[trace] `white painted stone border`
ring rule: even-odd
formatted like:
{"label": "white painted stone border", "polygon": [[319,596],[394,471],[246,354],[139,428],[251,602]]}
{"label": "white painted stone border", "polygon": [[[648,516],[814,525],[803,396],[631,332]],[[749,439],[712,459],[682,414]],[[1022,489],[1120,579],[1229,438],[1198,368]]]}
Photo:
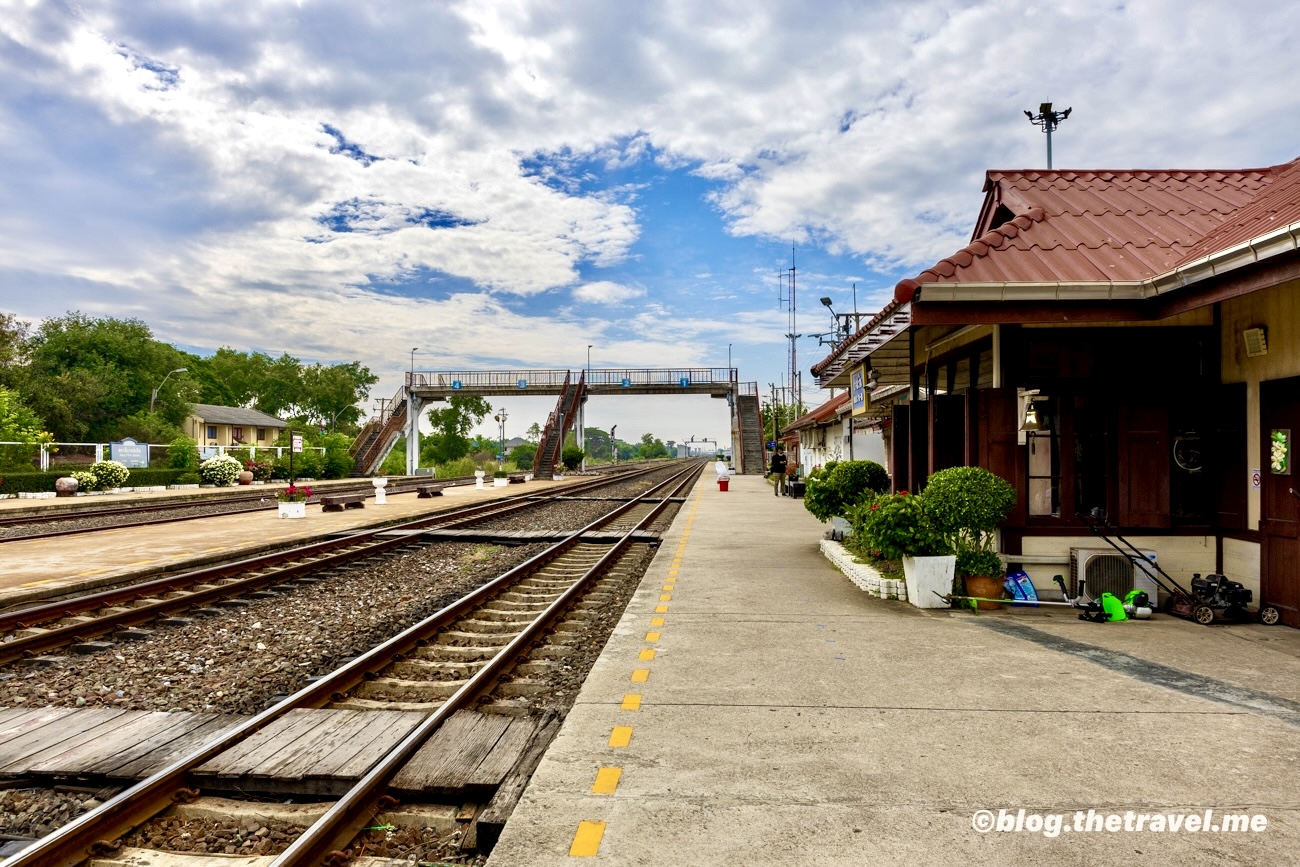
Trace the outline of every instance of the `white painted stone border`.
{"label": "white painted stone border", "polygon": [[[878,598],[885,597],[883,583],[888,579],[884,579],[880,572],[870,565],[857,561],[852,553],[847,550],[841,543],[827,539],[821,539],[820,544],[821,553],[858,588]],[[906,589],[903,581],[898,579],[895,591],[899,601],[906,601]]]}

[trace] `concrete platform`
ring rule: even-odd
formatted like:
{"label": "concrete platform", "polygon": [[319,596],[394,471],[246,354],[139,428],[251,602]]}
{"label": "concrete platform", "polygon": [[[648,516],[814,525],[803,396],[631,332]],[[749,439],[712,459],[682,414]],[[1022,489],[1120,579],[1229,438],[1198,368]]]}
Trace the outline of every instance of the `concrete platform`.
{"label": "concrete platform", "polygon": [[[1300,797],[1292,774],[1300,755],[1300,703],[1295,702],[1297,631],[1270,627],[1208,628],[1171,618],[1126,626],[1081,623],[1064,618],[920,610],[865,595],[821,557],[817,544],[824,528],[795,500],[774,497],[761,477],[735,476],[726,494],[707,473],[675,523],[489,860],[490,867],[595,863],[624,865],[1287,864],[1300,862]],[[1110,814],[1136,828],[1138,815],[1195,813],[1202,822],[1207,809],[1216,827],[1224,813],[1266,816],[1267,830],[1240,832],[1095,830]],[[1021,831],[975,830],[978,821],[1014,823],[1022,808]]]}
{"label": "concrete platform", "polygon": [[[0,609],[80,589],[104,586],[129,579],[185,569],[254,554],[279,547],[465,507],[486,500],[539,494],[582,480],[573,478],[559,482],[534,480],[522,485],[476,489],[471,485],[445,488],[443,497],[420,500],[415,492],[387,495],[387,505],[378,506],[369,498],[364,508],[325,514],[319,505],[309,505],[305,519],[280,519],[273,509],[144,527],[123,528],[44,539],[0,543]],[[25,511],[66,508],[67,500],[0,500],[7,505],[21,503]],[[158,493],[134,493],[93,498],[96,504],[111,502],[145,502],[165,495]],[[212,489],[195,492],[194,496],[212,496]],[[232,492],[247,494],[250,488],[230,488]],[[273,488],[267,491],[268,500],[274,500]]]}

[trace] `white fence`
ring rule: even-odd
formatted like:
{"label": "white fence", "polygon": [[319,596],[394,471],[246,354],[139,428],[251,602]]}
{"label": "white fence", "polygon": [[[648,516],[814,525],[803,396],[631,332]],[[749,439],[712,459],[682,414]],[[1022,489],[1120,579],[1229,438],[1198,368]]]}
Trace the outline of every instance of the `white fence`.
{"label": "white fence", "polygon": [[[33,470],[48,471],[53,462],[80,463],[90,464],[104,459],[111,454],[112,443],[28,443],[0,441],[0,454],[3,458],[3,465],[13,467],[26,463],[31,465]],[[242,455],[246,453],[251,460],[262,459],[277,460],[289,451],[290,447],[215,446],[197,448],[200,460],[232,452]],[[135,444],[144,452],[146,466],[166,465],[169,445],[139,443]],[[302,451],[324,453],[324,447],[305,447]]]}

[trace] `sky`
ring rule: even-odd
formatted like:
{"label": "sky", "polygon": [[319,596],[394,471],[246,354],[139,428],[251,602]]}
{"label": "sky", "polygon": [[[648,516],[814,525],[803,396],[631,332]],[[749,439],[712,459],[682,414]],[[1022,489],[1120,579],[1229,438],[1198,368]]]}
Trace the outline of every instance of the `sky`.
{"label": "sky", "polygon": [[[573,368],[598,367],[725,367],[728,359],[765,394],[789,381],[788,268],[797,267],[797,357],[806,405],[821,402],[808,367],[826,355],[831,316],[817,299],[829,296],[837,312],[876,313],[895,285],[967,243],[980,205],[985,170],[1045,167],[1045,136],[1022,113],[1046,101],[1074,110],[1053,136],[1055,168],[1225,168],[1275,165],[1300,156],[1300,88],[1294,62],[1300,19],[1284,0],[1133,2],[990,0],[616,2],[592,0],[474,0],[467,2],[300,0],[0,0],[0,309],[32,322],[70,312],[145,320],[159,339],[203,355],[225,346],[324,363],[360,361],[381,378],[371,397],[391,396],[412,362],[422,371]],[[705,398],[604,398],[590,401],[587,422],[629,439],[727,438],[726,402]],[[551,399],[494,398],[508,410],[507,438],[546,418]]]}

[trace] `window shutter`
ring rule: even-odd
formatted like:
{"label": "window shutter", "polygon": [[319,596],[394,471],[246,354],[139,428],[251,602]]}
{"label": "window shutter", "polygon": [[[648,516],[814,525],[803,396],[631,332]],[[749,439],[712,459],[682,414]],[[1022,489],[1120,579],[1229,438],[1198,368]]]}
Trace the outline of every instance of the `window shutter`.
{"label": "window shutter", "polygon": [[1024,449],[1018,442],[1020,421],[1018,397],[1015,388],[983,388],[976,391],[976,402],[978,417],[978,465],[1010,482],[1016,490],[1017,503],[1003,526],[1024,527],[1027,514],[1027,472]]}
{"label": "window shutter", "polygon": [[1130,405],[1118,407],[1118,523],[1121,527],[1164,528],[1170,526],[1170,448],[1167,410],[1163,407]]}

